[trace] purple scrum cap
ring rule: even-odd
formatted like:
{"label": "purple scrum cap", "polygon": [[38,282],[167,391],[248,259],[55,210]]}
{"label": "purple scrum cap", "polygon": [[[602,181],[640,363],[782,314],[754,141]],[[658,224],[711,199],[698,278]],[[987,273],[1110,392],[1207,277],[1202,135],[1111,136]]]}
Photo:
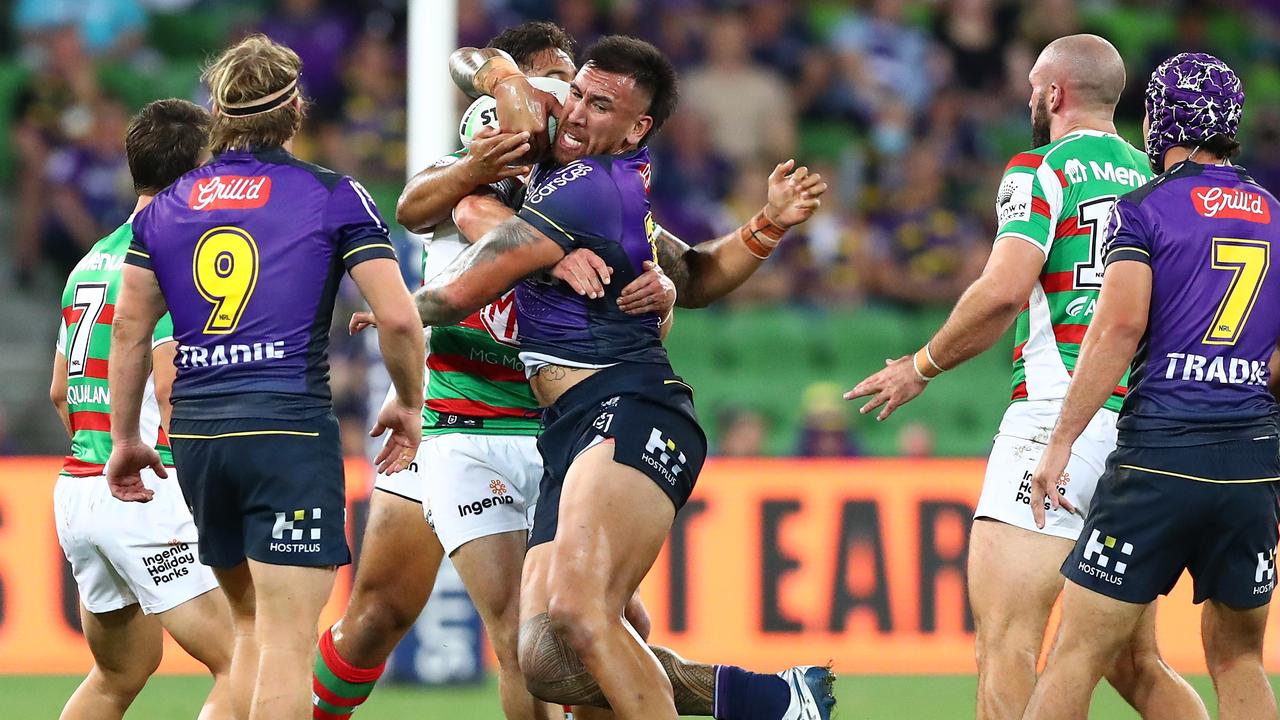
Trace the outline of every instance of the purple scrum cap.
{"label": "purple scrum cap", "polygon": [[1145,105],[1150,124],[1146,136],[1146,151],[1155,172],[1163,172],[1163,155],[1169,148],[1181,145],[1200,145],[1219,134],[1235,137],[1239,126],[1245,97],[1241,81],[1232,69],[1216,57],[1205,53],[1181,53],[1165,61],[1153,72],[1146,92]]}

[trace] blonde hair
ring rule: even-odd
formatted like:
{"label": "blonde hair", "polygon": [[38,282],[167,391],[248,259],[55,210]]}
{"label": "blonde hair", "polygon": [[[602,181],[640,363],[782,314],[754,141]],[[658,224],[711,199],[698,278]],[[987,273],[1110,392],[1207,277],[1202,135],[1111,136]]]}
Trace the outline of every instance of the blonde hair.
{"label": "blonde hair", "polygon": [[[202,79],[208,84],[213,103],[213,117],[209,133],[209,150],[215,154],[231,149],[245,149],[252,146],[281,146],[298,132],[306,109],[296,85],[301,71],[301,60],[293,50],[260,34],[253,34],[227,49],[204,69]],[[228,114],[228,109],[249,107],[274,98],[280,100],[275,106],[259,112]]]}

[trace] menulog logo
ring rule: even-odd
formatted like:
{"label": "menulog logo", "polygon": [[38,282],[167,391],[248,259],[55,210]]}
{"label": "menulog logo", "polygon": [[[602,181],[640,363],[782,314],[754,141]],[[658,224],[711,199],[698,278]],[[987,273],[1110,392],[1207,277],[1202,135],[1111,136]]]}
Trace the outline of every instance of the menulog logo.
{"label": "menulog logo", "polygon": [[271,178],[267,176],[215,176],[197,181],[193,186],[188,201],[189,208],[196,210],[235,209],[253,209],[262,207],[268,201],[271,189]]}
{"label": "menulog logo", "polygon": [[1192,201],[1198,213],[1206,218],[1225,219],[1239,219],[1268,225],[1271,219],[1269,206],[1263,195],[1239,189],[1216,187],[1196,187],[1191,192]]}

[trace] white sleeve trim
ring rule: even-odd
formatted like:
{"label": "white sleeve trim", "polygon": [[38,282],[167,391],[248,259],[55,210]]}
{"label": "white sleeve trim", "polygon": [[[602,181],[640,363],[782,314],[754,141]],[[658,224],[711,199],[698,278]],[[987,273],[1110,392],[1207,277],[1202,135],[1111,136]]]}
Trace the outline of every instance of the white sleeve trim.
{"label": "white sleeve trim", "polygon": [[[1034,246],[1044,254],[1047,260],[1049,253],[1049,248],[1042,245],[1037,241],[1031,237],[1025,234],[1005,231],[998,235],[994,244],[1007,237],[1020,239]],[[1049,241],[1052,242],[1052,236]]]}
{"label": "white sleeve trim", "polygon": [[1044,249],[1047,257],[1052,248],[1056,233],[1056,229],[1063,209],[1064,198],[1062,188],[1054,171],[1045,161],[1036,169],[1036,176],[1049,208],[1047,243]]}

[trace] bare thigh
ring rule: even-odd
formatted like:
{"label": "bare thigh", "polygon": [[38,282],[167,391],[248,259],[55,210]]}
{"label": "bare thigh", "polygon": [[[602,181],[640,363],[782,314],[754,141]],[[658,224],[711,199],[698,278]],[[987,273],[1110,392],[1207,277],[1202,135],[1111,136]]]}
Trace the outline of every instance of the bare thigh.
{"label": "bare thigh", "polygon": [[94,658],[96,666],[106,674],[131,677],[144,677],[151,674],[160,662],[163,650],[162,646],[163,634],[161,623],[156,617],[144,614],[137,603],[118,610],[97,614],[86,611],[82,605],[80,613],[84,635]]}
{"label": "bare thigh", "polygon": [[185,651],[215,673],[226,672],[230,665],[233,642],[233,630],[230,610],[226,595],[216,588],[158,615],[159,621]]}
{"label": "bare thigh", "polygon": [[1060,572],[1061,564],[1074,546],[1074,541],[1033,532],[994,520],[977,519],[972,526],[969,551],[968,576],[970,598],[980,635],[984,628],[993,631],[1003,630],[1011,622],[1031,628],[1038,627],[1041,637],[1051,609],[1065,582]]}

